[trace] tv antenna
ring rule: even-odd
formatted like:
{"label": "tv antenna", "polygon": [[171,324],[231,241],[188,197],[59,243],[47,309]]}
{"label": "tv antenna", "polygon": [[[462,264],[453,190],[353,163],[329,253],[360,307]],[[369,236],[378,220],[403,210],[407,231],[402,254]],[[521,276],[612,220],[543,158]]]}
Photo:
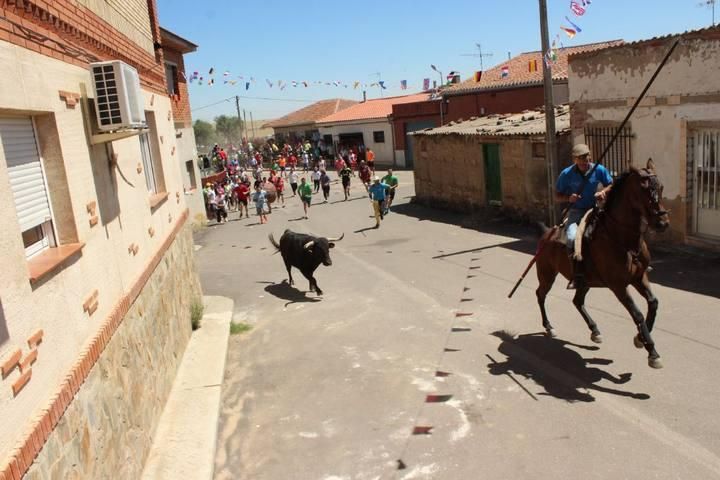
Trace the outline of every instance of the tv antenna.
{"label": "tv antenna", "polygon": [[702,2],[697,5],[697,6],[701,7],[706,6],[706,7],[710,7],[712,11],[712,25],[714,28],[715,24],[715,6],[717,2],[717,0],[703,0]]}
{"label": "tv antenna", "polygon": [[[480,43],[477,43],[475,44],[478,50],[478,53],[468,54],[461,54],[461,56],[470,56],[479,58],[480,64],[480,70],[482,71],[484,70],[483,65],[483,58],[485,57],[489,57],[493,56],[493,54],[482,53],[482,48]],[[714,2],[716,0],[710,0]]]}

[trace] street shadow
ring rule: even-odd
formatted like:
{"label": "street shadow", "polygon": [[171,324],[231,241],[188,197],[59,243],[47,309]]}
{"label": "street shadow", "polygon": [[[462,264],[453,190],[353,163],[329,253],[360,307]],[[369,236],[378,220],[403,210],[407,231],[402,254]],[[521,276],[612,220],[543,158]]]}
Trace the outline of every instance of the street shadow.
{"label": "street shadow", "polygon": [[286,220],[289,222],[293,222],[300,221],[305,219],[304,216],[302,216],[300,217]]}
{"label": "street shadow", "polygon": [[0,299],[0,346],[7,342],[9,335],[7,327],[7,323],[5,318],[4,311],[2,304],[2,299]]}
{"label": "street shadow", "polygon": [[305,292],[297,289],[289,284],[287,280],[284,280],[280,283],[276,283],[268,285],[264,288],[266,292],[282,300],[286,300],[288,302],[284,305],[287,306],[294,303],[314,303],[322,301],[317,297],[308,297]]}
{"label": "street shadow", "polygon": [[372,227],[368,227],[357,230],[352,233],[358,234],[366,232],[366,231],[375,230],[378,228],[374,226],[370,226]]}
{"label": "street shadow", "polygon": [[254,222],[256,223],[251,223],[244,225],[247,227],[255,226],[259,225],[263,225],[262,224],[261,222]]}
{"label": "street shadow", "polygon": [[653,269],[648,275],[651,283],[713,297],[720,298],[720,255],[703,251],[684,252],[678,249],[672,249],[661,246],[652,249],[652,256],[651,265]]}
{"label": "street shadow", "polygon": [[356,197],[354,198],[348,198],[348,200],[338,200],[330,202],[329,203],[329,204],[333,204],[350,202],[367,198],[368,197]]}
{"label": "street shadow", "polygon": [[[644,393],[635,393],[599,385],[598,382],[605,380],[617,385],[623,385],[630,381],[632,373],[623,373],[617,377],[596,366],[612,364],[612,360],[597,357],[585,358],[574,349],[597,351],[599,347],[579,345],[555,338],[551,338],[542,333],[529,334],[516,336],[506,331],[496,331],[491,334],[503,340],[497,350],[507,357],[504,362],[498,362],[488,355],[492,363],[487,364],[492,375],[519,375],[533,381],[546,391],[540,395],[547,395],[570,402],[591,402],[596,400],[590,392],[594,391],[642,400],[648,400],[650,396]],[[527,393],[537,400],[527,389]]]}

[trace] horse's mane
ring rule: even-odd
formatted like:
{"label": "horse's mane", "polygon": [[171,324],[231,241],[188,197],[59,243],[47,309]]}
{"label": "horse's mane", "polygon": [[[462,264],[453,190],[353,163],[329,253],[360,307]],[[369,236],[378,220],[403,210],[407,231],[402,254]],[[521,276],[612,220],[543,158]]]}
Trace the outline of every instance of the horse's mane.
{"label": "horse's mane", "polygon": [[634,173],[639,173],[636,168],[631,166],[628,170],[622,173],[618,178],[613,181],[612,187],[609,192],[603,209],[608,210],[612,209],[622,196],[627,183],[627,179]]}

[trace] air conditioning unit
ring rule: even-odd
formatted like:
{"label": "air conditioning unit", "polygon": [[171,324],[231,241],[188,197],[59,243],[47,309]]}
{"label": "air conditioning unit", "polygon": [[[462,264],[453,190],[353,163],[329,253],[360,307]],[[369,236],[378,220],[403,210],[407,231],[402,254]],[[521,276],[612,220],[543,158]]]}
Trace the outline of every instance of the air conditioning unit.
{"label": "air conditioning unit", "polygon": [[95,97],[95,108],[99,129],[104,132],[146,127],[146,122],[143,99],[137,70],[122,61],[104,61],[90,64]]}

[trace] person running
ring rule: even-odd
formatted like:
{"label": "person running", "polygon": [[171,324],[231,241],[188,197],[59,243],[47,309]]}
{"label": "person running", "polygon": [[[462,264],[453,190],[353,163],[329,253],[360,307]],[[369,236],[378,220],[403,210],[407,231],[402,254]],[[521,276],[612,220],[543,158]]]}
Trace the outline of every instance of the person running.
{"label": "person running", "polygon": [[311,198],[313,193],[312,188],[308,182],[307,184],[305,177],[301,177],[301,182],[298,188],[298,192],[304,209],[304,218],[307,219],[308,217],[308,211],[310,207],[311,203]]}
{"label": "person running", "polygon": [[250,193],[249,186],[245,181],[241,181],[235,188],[234,192],[237,199],[238,205],[238,210],[240,214],[239,218],[242,218],[243,210],[244,209],[246,218],[249,218],[248,205],[248,197]]}
{"label": "person running", "polygon": [[324,202],[327,203],[329,198],[331,181],[330,177],[325,170],[321,170],[321,176],[320,181],[323,193],[324,198]]}
{"label": "person running", "polygon": [[283,192],[284,188],[284,181],[282,175],[275,175],[270,178],[271,183],[275,186],[276,191],[279,202],[284,209],[284,196]]}
{"label": "person running", "polygon": [[286,176],[285,172],[286,168],[287,160],[285,156],[281,156],[278,162],[281,178]]}
{"label": "person running", "polygon": [[263,224],[267,223],[268,219],[267,215],[265,213],[264,207],[266,200],[266,192],[261,189],[259,185],[255,187],[255,192],[252,197],[256,207],[256,212],[260,219],[260,223]]}
{"label": "person running", "polygon": [[347,201],[349,197],[350,193],[350,189],[351,177],[353,174],[352,170],[349,166],[346,165],[340,170],[339,175],[341,179],[345,198],[345,201]]}
{"label": "person running", "polygon": [[359,168],[359,176],[367,192],[369,187],[371,179],[371,172],[366,163],[362,161]]}
{"label": "person running", "polygon": [[384,213],[384,215],[388,213],[393,201],[395,196],[396,190],[399,184],[398,178],[394,175],[392,169],[388,169],[387,174],[382,178],[382,182],[389,186]]}
{"label": "person running", "polygon": [[379,228],[380,222],[384,217],[382,208],[385,200],[387,185],[381,182],[379,176],[373,176],[373,185],[369,187],[368,191],[373,204],[373,208],[376,221],[376,225],[375,228]]}
{"label": "person running", "polygon": [[307,152],[303,152],[302,154],[303,172],[308,172],[309,170],[309,153]]}
{"label": "person running", "polygon": [[222,187],[218,187],[215,198],[215,208],[217,223],[220,224],[227,222],[227,213],[225,193],[224,189]]}
{"label": "person running", "polygon": [[314,189],[314,193],[315,193],[319,192],[320,188],[320,181],[321,175],[320,171],[318,167],[315,167],[311,175],[312,181],[313,179]]}
{"label": "person running", "polygon": [[290,185],[292,189],[293,193],[293,196],[295,196],[297,192],[298,186],[298,175],[293,166],[290,168],[289,179]]}
{"label": "person running", "polygon": [[374,175],[375,171],[375,154],[369,147],[366,152],[366,158],[368,167]]}

